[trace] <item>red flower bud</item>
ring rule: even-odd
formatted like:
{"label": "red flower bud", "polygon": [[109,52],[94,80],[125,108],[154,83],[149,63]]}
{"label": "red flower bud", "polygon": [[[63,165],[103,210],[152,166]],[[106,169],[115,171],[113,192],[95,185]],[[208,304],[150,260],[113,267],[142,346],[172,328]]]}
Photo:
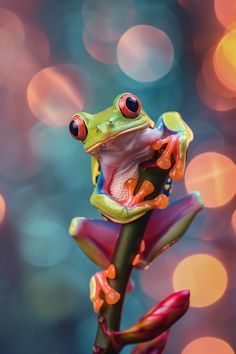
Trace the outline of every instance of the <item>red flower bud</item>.
{"label": "red flower bud", "polygon": [[161,354],[163,351],[166,345],[168,337],[168,332],[166,331],[152,340],[147,342],[138,344],[134,349],[131,354]]}
{"label": "red flower bud", "polygon": [[99,320],[103,328],[104,333],[111,338],[113,345],[116,350],[120,350],[124,345],[135,343],[146,342],[150,341],[168,330],[178,319],[182,317],[187,310],[189,306],[189,300],[190,294],[188,290],[182,290],[184,291],[176,292],[169,296],[161,302],[153,307],[134,325],[128,329],[123,331],[114,331],[107,329],[107,327],[104,319],[102,316]]}

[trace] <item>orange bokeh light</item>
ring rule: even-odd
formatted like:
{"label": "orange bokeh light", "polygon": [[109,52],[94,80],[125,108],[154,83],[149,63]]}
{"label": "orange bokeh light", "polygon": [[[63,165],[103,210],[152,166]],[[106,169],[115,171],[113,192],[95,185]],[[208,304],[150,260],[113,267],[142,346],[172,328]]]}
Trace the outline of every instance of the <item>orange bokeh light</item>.
{"label": "orange bokeh light", "polygon": [[225,27],[227,27],[231,25],[236,22],[236,0],[215,0],[214,3],[215,12],[218,19],[221,24]]}
{"label": "orange bokeh light", "polygon": [[208,306],[215,302],[222,297],[226,289],[227,283],[227,273],[222,263],[214,257],[206,254],[197,254],[184,258],[177,266],[173,275],[173,285],[175,292],[184,289],[189,289],[191,293],[190,302],[190,306],[195,307],[203,307]]}
{"label": "orange bokeh light", "polygon": [[203,74],[203,71],[201,70],[198,75],[196,84],[198,93],[201,99],[207,106],[216,111],[222,112],[231,110],[235,108],[236,106],[236,98],[234,97],[227,97],[223,96],[219,93],[216,93],[216,90],[212,90],[209,86]]}
{"label": "orange bokeh light", "polygon": [[202,67],[198,75],[197,82],[197,87],[198,93],[203,102],[209,107],[217,111],[227,111],[236,108],[236,97],[235,92],[223,84],[219,79],[216,74],[214,66],[213,61],[215,50],[211,49],[204,58]]}
{"label": "orange bokeh light", "polygon": [[233,350],[229,344],[223,340],[215,337],[202,337],[197,339],[196,339],[189,343],[184,349],[181,354],[211,354],[209,353],[216,354],[234,354]]}
{"label": "orange bokeh light", "polygon": [[3,199],[2,195],[0,195],[0,223],[3,221],[5,214],[6,207],[4,197]]}
{"label": "orange bokeh light", "polygon": [[206,207],[212,208],[221,206],[227,203],[234,197],[236,188],[235,182],[236,178],[236,170],[235,165],[232,160],[225,156],[225,155],[213,152],[206,152],[194,157],[187,166],[185,176],[185,185],[188,192],[199,191],[202,195]]}
{"label": "orange bokeh light", "polygon": [[206,56],[205,56],[202,67],[202,72],[207,85],[207,86],[217,94],[221,96],[226,97],[234,98],[235,105],[236,107],[236,103],[235,92],[231,90],[222,83],[218,78],[215,72],[213,62],[214,55],[214,51],[210,50]]}
{"label": "orange bokeh light", "polygon": [[214,56],[214,68],[217,76],[222,83],[230,89],[236,92],[236,50],[235,52],[236,44],[236,27],[227,33],[223,37],[218,44],[215,51]]}
{"label": "orange bokeh light", "polygon": [[84,92],[82,76],[77,66],[67,64],[61,64],[56,66],[48,67],[38,72],[32,79],[28,87],[27,96],[29,106],[33,114],[40,120],[51,126],[62,126],[67,125],[70,118],[75,112],[82,110],[84,103]]}
{"label": "orange bokeh light", "polygon": [[235,210],[232,215],[231,221],[233,230],[236,235],[236,210]]}

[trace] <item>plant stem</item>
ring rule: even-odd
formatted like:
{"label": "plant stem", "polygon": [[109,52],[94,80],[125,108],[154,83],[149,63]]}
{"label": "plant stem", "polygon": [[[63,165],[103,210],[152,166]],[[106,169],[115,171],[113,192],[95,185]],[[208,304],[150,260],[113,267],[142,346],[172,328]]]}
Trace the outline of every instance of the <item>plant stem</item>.
{"label": "plant stem", "polygon": [[[120,300],[114,305],[109,305],[105,304],[102,309],[100,315],[105,318],[108,328],[114,330],[119,331],[122,311],[127,285],[133,268],[132,263],[134,258],[139,251],[144,232],[151,213],[151,211],[140,218],[131,223],[125,224],[122,226],[118,240],[113,254],[112,263],[115,267],[116,271],[116,276],[114,280],[110,280],[109,283],[114,289],[120,293]],[[146,170],[145,168],[141,168],[140,173],[140,179],[136,190],[138,190],[143,180],[147,179],[152,182],[155,188],[155,192],[148,198],[151,199],[160,193],[167,177],[168,177],[168,170],[152,169]],[[94,349],[94,353],[109,354],[115,354],[119,353],[113,348],[111,341],[104,333],[100,325],[99,324]]]}

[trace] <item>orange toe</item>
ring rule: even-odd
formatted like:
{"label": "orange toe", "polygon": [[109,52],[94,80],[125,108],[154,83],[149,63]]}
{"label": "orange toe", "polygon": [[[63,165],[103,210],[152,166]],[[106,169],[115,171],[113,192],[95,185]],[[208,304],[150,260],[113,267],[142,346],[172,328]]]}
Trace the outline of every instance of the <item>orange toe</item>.
{"label": "orange toe", "polygon": [[120,298],[120,294],[111,287],[108,283],[107,279],[114,279],[116,275],[116,272],[115,267],[112,263],[106,270],[99,272],[95,273],[95,275],[91,277],[90,284],[90,298],[93,304],[93,306],[95,313],[98,313],[105,302],[101,296],[105,295],[106,302],[111,305],[116,303],[118,302]]}

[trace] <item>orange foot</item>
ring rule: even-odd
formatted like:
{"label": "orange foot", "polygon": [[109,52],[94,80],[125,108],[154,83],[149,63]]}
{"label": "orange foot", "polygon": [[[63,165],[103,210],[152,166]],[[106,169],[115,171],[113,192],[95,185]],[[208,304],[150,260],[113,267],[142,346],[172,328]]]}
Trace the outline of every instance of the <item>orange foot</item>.
{"label": "orange foot", "polygon": [[142,239],[139,251],[133,260],[132,264],[133,266],[137,266],[140,262],[142,253],[144,252],[145,248],[145,241],[143,240]]}
{"label": "orange foot", "polygon": [[184,151],[186,146],[187,146],[184,139],[182,142],[182,138],[179,135],[175,134],[159,140],[153,144],[152,143],[152,148],[155,150],[159,150],[163,147],[162,146],[167,144],[165,150],[162,154],[157,160],[156,162],[158,167],[162,168],[163,169],[169,169],[171,166],[171,155],[174,154],[175,164],[174,166],[171,170],[169,174],[172,179],[174,180],[178,180],[182,178],[184,173],[185,163],[185,159],[186,151]]}
{"label": "orange foot", "polygon": [[136,178],[129,178],[125,183],[128,193],[128,197],[121,203],[128,207],[141,207],[146,205],[150,205],[153,208],[166,208],[168,205],[168,198],[166,195],[162,194],[159,195],[153,199],[148,200],[144,200],[144,198],[154,192],[154,188],[153,184],[149,181],[148,180],[144,180],[138,192],[135,195],[135,191],[138,181]]}
{"label": "orange foot", "polygon": [[113,289],[108,283],[107,279],[114,279],[116,275],[115,267],[112,263],[106,270],[99,272],[95,273],[95,275],[91,277],[90,284],[90,298],[93,304],[94,309],[95,313],[99,312],[104,302],[104,301],[101,297],[101,291],[105,296],[106,302],[111,305],[116,303],[118,302],[120,298],[120,294]]}

